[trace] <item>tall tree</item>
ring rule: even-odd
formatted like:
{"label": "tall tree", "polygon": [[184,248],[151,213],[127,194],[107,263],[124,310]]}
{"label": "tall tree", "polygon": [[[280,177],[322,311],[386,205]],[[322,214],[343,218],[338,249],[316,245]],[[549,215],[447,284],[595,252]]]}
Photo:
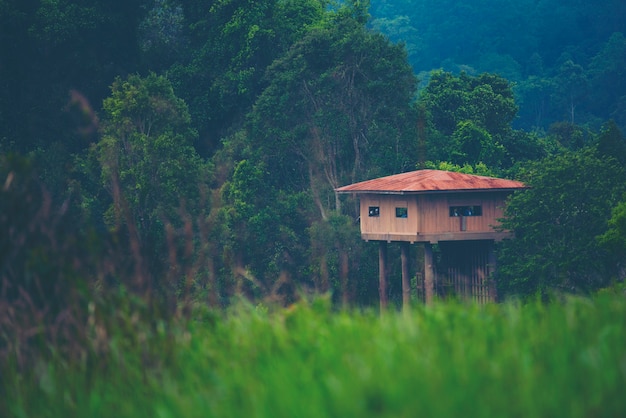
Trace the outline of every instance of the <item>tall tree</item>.
{"label": "tall tree", "polygon": [[194,122],[199,132],[198,150],[205,156],[219,148],[221,139],[241,127],[247,113],[264,87],[263,77],[265,70],[276,58],[280,56],[313,24],[317,23],[322,17],[328,4],[326,0],[271,0],[262,2],[250,0],[230,0],[205,2],[193,0],[181,0],[188,30],[188,41],[184,58],[170,68],[168,73],[180,94],[190,106]]}
{"label": "tall tree", "polygon": [[428,159],[448,161],[460,165],[467,164],[474,165],[480,162],[496,168],[507,168],[517,161],[533,158],[542,153],[539,145],[533,137],[514,130],[511,125],[517,113],[517,108],[511,87],[508,81],[499,76],[491,74],[482,74],[475,77],[462,72],[458,77],[449,72],[437,71],[431,75],[429,83],[420,95],[420,103],[427,111],[430,127],[428,136],[427,151]]}
{"label": "tall tree", "polygon": [[606,114],[615,119],[618,124],[626,129],[626,117],[623,106],[626,104],[626,69],[624,63],[626,63],[626,38],[622,32],[616,32],[609,39],[603,47],[593,58],[589,66],[589,74],[591,90],[598,93],[591,96],[592,108],[595,114]]}
{"label": "tall tree", "polygon": [[499,262],[498,284],[506,294],[531,296],[537,293],[547,294],[552,291],[569,292],[588,292],[607,284],[612,266],[606,249],[597,243],[596,237],[606,231],[608,219],[626,187],[623,181],[625,175],[624,168],[613,159],[599,156],[593,148],[587,148],[574,152],[569,151],[561,155],[534,162],[527,166],[521,178],[531,188],[513,196],[507,207],[503,227],[515,233],[515,239],[503,242]]}
{"label": "tall tree", "polygon": [[303,179],[306,183],[294,184],[297,189],[310,189],[323,218],[332,210],[338,210],[340,204],[332,189],[341,185],[384,173],[402,172],[413,167],[417,158],[414,131],[415,119],[410,106],[416,85],[416,80],[406,62],[406,54],[402,47],[393,45],[381,36],[367,31],[361,23],[349,16],[340,13],[322,25],[313,29],[284,56],[270,67],[267,74],[268,86],[259,99],[251,116],[250,128],[251,138],[259,149],[267,150],[268,168],[274,173],[282,173],[282,180],[296,173],[295,179]]}
{"label": "tall tree", "polygon": [[596,145],[599,153],[604,156],[614,158],[623,165],[626,165],[626,138],[615,122],[616,121],[610,120],[602,129],[597,139]]}
{"label": "tall tree", "polygon": [[626,200],[622,200],[618,205],[613,208],[611,217],[608,221],[608,230],[598,237],[599,243],[611,253],[615,258],[617,278],[623,281],[626,276]]}
{"label": "tall tree", "polygon": [[111,96],[105,100],[103,105],[102,138],[90,149],[90,158],[99,162],[93,175],[98,177],[96,182],[108,192],[109,202],[101,215],[111,229],[125,231],[128,235],[139,276],[143,276],[146,280],[138,286],[148,287],[151,279],[157,279],[164,274],[163,268],[167,261],[165,227],[168,223],[178,228],[183,225],[185,216],[201,211],[201,191],[210,178],[208,168],[191,146],[196,134],[190,127],[190,117],[185,103],[175,96],[170,82],[164,77],[153,73],[144,78],[134,74],[125,79],[118,78],[111,87]]}
{"label": "tall tree", "polygon": [[[232,153],[236,162],[235,174],[225,189],[225,209],[231,213],[229,224],[234,234],[232,245],[234,262],[259,283],[256,288],[270,290],[288,276],[293,284],[314,286],[311,272],[319,270],[307,264],[313,260],[320,263],[319,253],[307,258],[307,248],[331,248],[339,255],[334,261],[343,264],[350,244],[344,238],[350,236],[343,218],[337,217],[341,204],[334,191],[335,187],[371,176],[404,171],[413,168],[417,158],[411,104],[416,83],[402,47],[393,45],[383,37],[365,30],[361,9],[355,10],[348,7],[331,12],[323,22],[309,29],[305,36],[269,67],[265,79],[267,86],[256,102],[248,120],[247,129],[225,143],[225,147],[236,147],[242,151]],[[319,239],[314,231],[332,230],[336,240],[312,243],[308,238]],[[315,222],[327,222],[332,219],[343,219],[332,227],[322,224],[310,229]],[[328,271],[346,271],[330,265]],[[355,217],[355,205],[347,209]]]}
{"label": "tall tree", "polygon": [[151,7],[147,7],[147,13],[139,23],[137,30],[138,34],[138,45],[143,55],[143,65],[153,71],[161,71],[170,67],[178,60],[183,59],[186,45],[186,36],[184,12],[182,6],[175,0],[153,0]]}
{"label": "tall tree", "polygon": [[588,93],[588,83],[585,76],[583,67],[579,64],[575,63],[570,59],[565,59],[558,69],[558,73],[556,77],[556,83],[557,89],[554,94],[554,100],[557,104],[561,113],[562,120],[566,120],[572,124],[576,123],[577,108]]}

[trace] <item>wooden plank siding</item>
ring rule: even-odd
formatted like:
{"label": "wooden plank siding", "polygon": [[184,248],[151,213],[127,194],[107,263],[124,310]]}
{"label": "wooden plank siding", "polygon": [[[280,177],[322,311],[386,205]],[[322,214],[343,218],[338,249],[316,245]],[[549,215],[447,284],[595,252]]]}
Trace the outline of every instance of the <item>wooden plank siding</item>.
{"label": "wooden plank siding", "polygon": [[[365,193],[360,195],[360,218],[362,238],[368,240],[421,242],[430,242],[462,240],[489,239],[499,240],[510,236],[510,233],[496,231],[493,227],[499,225],[498,219],[503,217],[503,209],[508,192],[482,192],[391,195]],[[482,216],[450,216],[450,206],[481,206]],[[407,208],[407,218],[396,217],[396,208]],[[370,207],[379,207],[378,216],[370,216]]]}

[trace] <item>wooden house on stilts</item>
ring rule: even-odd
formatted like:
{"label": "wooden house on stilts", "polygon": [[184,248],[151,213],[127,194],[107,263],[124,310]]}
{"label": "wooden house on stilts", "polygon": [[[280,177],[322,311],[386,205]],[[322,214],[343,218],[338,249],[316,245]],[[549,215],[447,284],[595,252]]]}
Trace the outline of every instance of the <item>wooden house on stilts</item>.
{"label": "wooden house on stilts", "polygon": [[[424,243],[424,266],[423,289],[425,302],[430,304],[436,293],[453,292],[461,297],[484,301],[495,300],[495,289],[489,279],[495,268],[494,242],[511,236],[510,232],[498,230],[499,220],[504,215],[503,210],[507,197],[515,191],[526,187],[522,182],[439,170],[419,170],[357,183],[338,188],[336,192],[354,194],[360,198],[360,224],[362,240],[379,242],[379,290],[381,309],[387,306],[387,243],[400,242],[401,248],[403,304],[408,307],[410,293],[409,244]],[[438,244],[444,264],[437,271],[433,259],[433,244]]]}

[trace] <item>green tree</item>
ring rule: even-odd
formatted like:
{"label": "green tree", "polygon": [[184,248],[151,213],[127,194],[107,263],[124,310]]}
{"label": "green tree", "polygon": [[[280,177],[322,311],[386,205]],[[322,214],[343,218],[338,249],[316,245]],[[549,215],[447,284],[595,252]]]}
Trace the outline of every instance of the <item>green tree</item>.
{"label": "green tree", "polygon": [[176,62],[176,60],[182,58],[182,51],[186,48],[185,41],[184,14],[182,6],[174,0],[153,0],[152,6],[139,24],[138,29],[138,39],[139,47],[144,55],[144,64],[152,71],[157,71],[168,68]]}
{"label": "green tree", "polygon": [[616,262],[618,278],[624,279],[626,271],[626,200],[622,200],[618,205],[613,208],[611,217],[608,221],[608,227],[607,231],[598,237],[599,243],[616,258]]}
{"label": "green tree", "polygon": [[458,123],[457,127],[452,136],[455,147],[461,151],[460,155],[456,156],[455,160],[467,162],[469,161],[476,162],[481,162],[491,166],[500,167],[505,153],[504,147],[494,140],[487,130],[478,126],[473,121],[467,120]]}
{"label": "green tree", "polygon": [[[95,167],[96,182],[107,191],[109,199],[101,215],[109,228],[127,232],[138,275],[144,277],[144,282],[137,285],[148,291],[152,281],[162,277],[167,259],[165,229],[169,225],[179,229],[185,222],[185,216],[198,213],[202,208],[201,192],[209,180],[209,169],[191,146],[196,134],[190,127],[190,117],[185,103],[175,96],[170,82],[164,77],[153,73],[144,78],[134,74],[125,79],[117,78],[111,87],[111,96],[105,100],[103,105],[102,138],[90,149],[90,156],[82,165]],[[86,198],[85,203],[99,203],[97,199]],[[95,159],[100,165],[93,165]]]}
{"label": "green tree", "polygon": [[385,34],[392,42],[404,44],[407,51],[407,59],[412,62],[417,60],[424,47],[421,43],[418,30],[412,25],[408,16],[402,16],[373,18],[370,24],[375,31]]}
{"label": "green tree", "polygon": [[[562,118],[572,124],[576,123],[576,110],[578,106],[588,94],[588,83],[586,79],[584,69],[580,64],[574,63],[571,59],[565,59],[558,69],[555,83],[556,89],[553,99],[559,108],[561,113]],[[567,54],[564,55],[567,58]]]}
{"label": "green tree", "polygon": [[613,157],[623,165],[626,165],[626,139],[617,125],[613,120],[606,123],[597,139],[597,148],[599,153],[607,157]]}
{"label": "green tree", "polygon": [[224,255],[229,271],[235,281],[235,292],[254,298],[269,298],[275,301],[286,302],[293,300],[299,288],[306,285],[307,280],[300,271],[306,264],[308,237],[305,231],[310,218],[311,204],[309,196],[303,192],[286,192],[277,188],[271,174],[263,163],[244,160],[237,163],[232,178],[222,187],[224,203],[222,210],[224,220],[230,234],[224,242]]}
{"label": "green tree", "polygon": [[517,113],[517,108],[511,87],[508,81],[496,75],[485,74],[475,77],[462,73],[458,76],[442,71],[435,71],[431,76],[429,83],[420,95],[420,103],[427,111],[430,128],[428,134],[427,151],[428,159],[433,160],[450,161],[455,164],[474,164],[482,162],[493,168],[507,168],[517,161],[533,158],[541,154],[542,150],[533,137],[512,129],[511,124]]}
{"label": "green tree", "polygon": [[413,166],[417,158],[414,137],[414,116],[410,106],[416,84],[415,78],[406,62],[406,54],[402,47],[394,45],[380,35],[369,32],[348,14],[339,13],[326,23],[313,29],[284,56],[270,67],[267,74],[268,86],[258,100],[250,120],[251,141],[267,157],[268,169],[284,182],[287,178],[298,183],[284,185],[298,190],[309,189],[323,219],[331,210],[340,210],[340,201],[333,189],[341,185],[378,175],[405,171]]}
{"label": "green tree", "polygon": [[520,295],[526,297],[539,293],[548,295],[551,291],[572,292],[587,292],[605,285],[610,278],[611,264],[606,250],[597,242],[596,237],[605,232],[612,208],[616,206],[626,186],[623,181],[625,170],[613,159],[599,156],[592,147],[528,163],[520,178],[531,188],[516,194],[510,199],[502,225],[515,233],[515,239],[503,242],[500,249],[498,284],[507,295]]}
{"label": "green tree", "polygon": [[619,103],[626,98],[626,69],[624,65],[626,61],[626,38],[622,32],[617,32],[612,34],[606,43],[598,53],[594,56],[589,65],[589,81],[590,87],[595,94],[591,95],[592,107],[595,114],[606,114],[615,119],[622,127],[626,128],[626,117],[623,112],[619,107]]}
{"label": "green tree", "polygon": [[473,166],[466,164],[462,166],[450,163],[450,162],[441,161],[437,163],[430,162],[426,162],[425,167],[429,169],[441,170],[457,172],[468,174],[473,174],[483,176],[494,177],[498,175],[483,163],[479,163]]}
{"label": "green tree", "polygon": [[576,150],[581,149],[587,141],[590,134],[582,127],[576,124],[565,121],[560,122],[556,122],[550,125],[548,132],[548,137],[556,143],[561,149]]}
{"label": "green tree", "polygon": [[188,39],[183,57],[167,71],[180,94],[189,105],[199,134],[197,148],[202,155],[208,155],[219,148],[221,139],[241,127],[246,115],[265,86],[263,79],[266,68],[306,32],[307,28],[321,20],[328,4],[326,0],[270,0],[266,1],[242,0],[211,1],[181,0],[184,12]]}
{"label": "green tree", "polygon": [[[309,28],[305,35],[269,67],[264,80],[267,84],[248,117],[247,129],[229,137],[219,155],[230,154],[236,168],[231,180],[224,187],[224,206],[232,236],[229,243],[231,263],[246,284],[256,280],[251,290],[257,289],[257,295],[272,295],[275,288],[314,287],[322,264],[319,251],[311,255],[308,248],[326,248],[338,256],[330,262],[329,271],[350,274],[337,264],[345,267],[345,255],[350,251],[343,239],[316,242],[322,236],[314,231],[331,231],[338,237],[348,234],[345,223],[327,224],[339,214],[341,202],[334,192],[335,187],[368,177],[402,171],[414,167],[416,158],[411,102],[416,83],[402,47],[393,45],[383,37],[365,30],[362,11],[346,7],[328,13],[326,19]],[[355,218],[356,205],[349,205],[348,212]]]}

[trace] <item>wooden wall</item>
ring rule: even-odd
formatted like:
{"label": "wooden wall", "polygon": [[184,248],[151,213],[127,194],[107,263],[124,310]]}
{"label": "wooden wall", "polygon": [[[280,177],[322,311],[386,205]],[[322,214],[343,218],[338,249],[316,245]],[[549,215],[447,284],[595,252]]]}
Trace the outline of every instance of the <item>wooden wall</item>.
{"label": "wooden wall", "polygon": [[[499,224],[498,219],[503,216],[503,208],[507,194],[503,192],[468,192],[464,193],[444,193],[413,195],[365,194],[360,196],[361,233],[364,239],[371,240],[403,241],[418,242],[437,242],[441,240],[494,239],[504,238],[508,233],[495,231],[493,227]],[[456,217],[450,216],[450,206],[480,206],[482,210],[482,216],[462,216]],[[396,208],[407,208],[407,218],[396,218]],[[369,207],[379,207],[379,215],[373,217],[369,215]]]}

